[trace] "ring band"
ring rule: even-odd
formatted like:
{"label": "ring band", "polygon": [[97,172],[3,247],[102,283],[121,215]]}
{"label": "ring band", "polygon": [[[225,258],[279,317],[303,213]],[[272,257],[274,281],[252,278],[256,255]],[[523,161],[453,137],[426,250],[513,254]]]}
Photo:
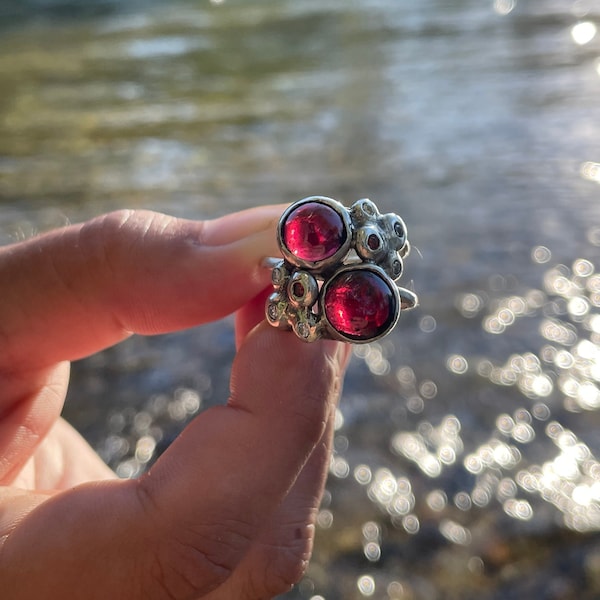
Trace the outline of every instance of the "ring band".
{"label": "ring band", "polygon": [[402,275],[403,259],[410,251],[405,223],[394,213],[381,214],[375,204],[367,199],[361,199],[348,208],[332,198],[312,196],[294,203],[285,210],[277,225],[277,240],[284,259],[265,259],[264,264],[272,269],[272,282],[275,289],[266,302],[266,319],[272,326],[284,329],[292,329],[299,338],[308,342],[323,338],[355,343],[368,343],[386,336],[396,325],[401,311],[413,308],[419,303],[415,292],[396,286],[395,281]]}

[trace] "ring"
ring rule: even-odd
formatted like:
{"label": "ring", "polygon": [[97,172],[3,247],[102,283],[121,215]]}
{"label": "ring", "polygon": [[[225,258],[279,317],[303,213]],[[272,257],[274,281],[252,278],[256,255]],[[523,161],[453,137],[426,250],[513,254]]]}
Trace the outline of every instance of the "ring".
{"label": "ring", "polygon": [[417,295],[410,290],[397,287],[395,282],[403,272],[403,260],[410,251],[406,226],[401,218],[393,213],[381,214],[375,204],[368,199],[361,199],[348,208],[332,198],[313,196],[294,202],[285,210],[278,223],[277,238],[283,259],[266,258],[265,265],[271,267],[274,290],[267,300],[265,309],[267,321],[276,328],[291,330],[302,340],[309,342],[324,338],[356,343],[368,343],[386,336],[395,326],[402,310],[414,308],[418,303]]}

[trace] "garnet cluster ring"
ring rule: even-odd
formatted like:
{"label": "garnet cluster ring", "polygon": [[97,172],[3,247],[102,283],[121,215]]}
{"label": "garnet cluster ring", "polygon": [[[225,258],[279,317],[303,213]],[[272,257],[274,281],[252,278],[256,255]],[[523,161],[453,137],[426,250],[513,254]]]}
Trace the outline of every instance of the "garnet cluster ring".
{"label": "garnet cluster ring", "polygon": [[266,318],[271,325],[283,329],[292,329],[299,338],[308,342],[321,338],[326,338],[355,343],[367,343],[378,339],[389,333],[397,323],[401,311],[413,308],[419,302],[415,293],[395,285],[403,270],[402,259],[408,255],[410,248],[405,224],[399,216],[393,213],[381,214],[375,204],[367,199],[361,199],[348,208],[328,197],[312,196],[294,203],[285,210],[278,223],[277,236],[283,259],[267,259],[267,265],[272,268],[273,292],[266,302]]}

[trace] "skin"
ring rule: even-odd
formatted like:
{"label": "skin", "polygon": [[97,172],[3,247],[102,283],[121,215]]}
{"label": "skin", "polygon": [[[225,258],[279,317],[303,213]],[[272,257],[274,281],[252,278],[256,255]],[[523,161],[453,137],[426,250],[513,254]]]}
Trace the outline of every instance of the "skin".
{"label": "skin", "polygon": [[[311,553],[315,520],[331,455],[333,418],[349,353],[347,346],[327,340],[306,345],[291,334],[270,328],[262,315],[270,274],[260,263],[265,256],[278,255],[274,232],[283,207],[261,207],[208,222],[187,221],[145,211],[121,211],[0,249],[0,530],[0,586],[3,598],[14,600],[52,599],[263,600],[286,591],[301,577]],[[217,319],[236,311],[237,354],[232,367],[230,396],[226,403],[198,415],[148,472],[137,480],[118,480],[75,430],[60,417],[68,384],[70,362],[111,346],[133,334],[151,335],[174,331]]]}

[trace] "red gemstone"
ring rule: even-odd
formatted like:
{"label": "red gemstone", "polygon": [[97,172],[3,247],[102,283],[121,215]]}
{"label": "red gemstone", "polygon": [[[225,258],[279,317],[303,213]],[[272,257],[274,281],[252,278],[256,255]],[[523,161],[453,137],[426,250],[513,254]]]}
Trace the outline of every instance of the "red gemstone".
{"label": "red gemstone", "polygon": [[344,336],[354,340],[368,340],[379,336],[386,332],[395,320],[396,308],[396,301],[392,291],[383,279],[371,270],[358,270],[344,271],[332,279],[328,284],[324,300],[324,310],[327,318],[332,327]]}
{"label": "red gemstone", "polygon": [[293,295],[297,298],[302,298],[304,295],[305,291],[304,286],[298,281],[294,283],[292,287],[292,291]]}
{"label": "red gemstone", "polygon": [[379,249],[380,245],[380,240],[379,238],[376,234],[372,234],[368,236],[367,240],[367,244],[370,249],[374,251]]}
{"label": "red gemstone", "polygon": [[346,239],[346,230],[341,216],[330,206],[317,202],[307,202],[292,211],[287,217],[283,225],[282,232],[283,243],[292,254],[300,259],[313,262],[321,261],[334,255],[342,246]]}

